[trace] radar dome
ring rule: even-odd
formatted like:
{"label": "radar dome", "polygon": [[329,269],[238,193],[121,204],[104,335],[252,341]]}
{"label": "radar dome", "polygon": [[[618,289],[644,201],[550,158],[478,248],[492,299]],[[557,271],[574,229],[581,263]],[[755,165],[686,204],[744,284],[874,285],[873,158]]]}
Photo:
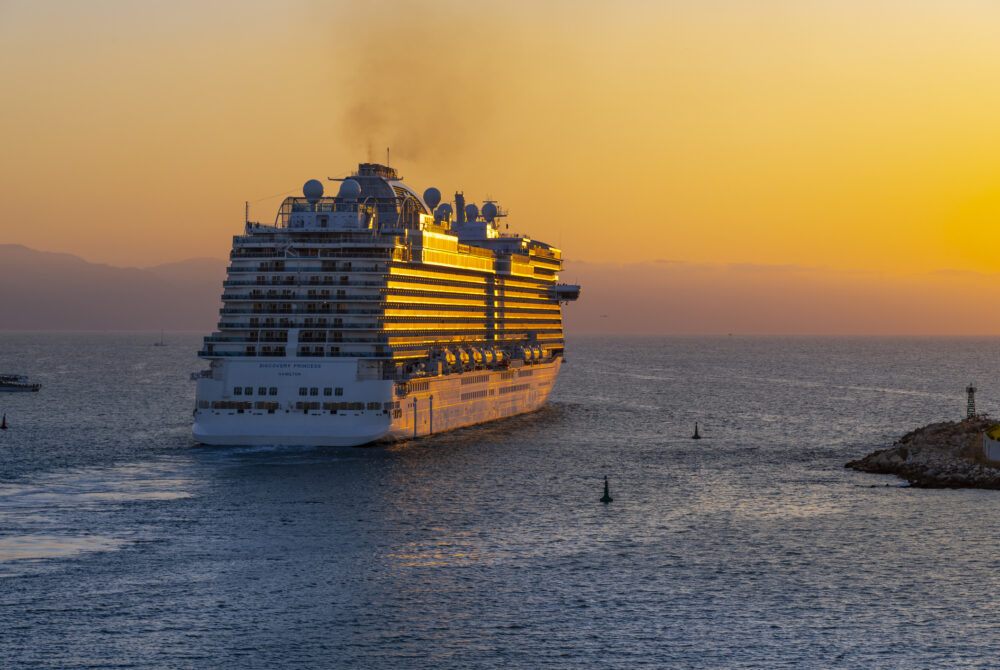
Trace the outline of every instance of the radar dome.
{"label": "radar dome", "polygon": [[346,200],[354,200],[358,199],[361,193],[361,187],[359,183],[352,179],[345,179],[341,184],[338,195],[339,198]]}
{"label": "radar dome", "polygon": [[498,213],[497,207],[493,202],[488,202],[483,205],[482,210],[482,215],[485,220],[492,223],[496,217]]}
{"label": "radar dome", "polygon": [[452,213],[452,207],[450,203],[442,203],[435,211],[435,220],[443,220],[449,217]]}
{"label": "radar dome", "polygon": [[323,195],[324,189],[322,183],[315,179],[311,179],[304,184],[303,189],[303,194],[304,196],[310,204],[316,204]]}
{"label": "radar dome", "polygon": [[465,209],[466,219],[467,221],[472,222],[476,221],[479,215],[478,207],[475,204],[471,203],[466,205]]}
{"label": "radar dome", "polygon": [[441,192],[436,188],[432,187],[425,190],[423,197],[424,201],[431,210],[433,211],[441,201]]}

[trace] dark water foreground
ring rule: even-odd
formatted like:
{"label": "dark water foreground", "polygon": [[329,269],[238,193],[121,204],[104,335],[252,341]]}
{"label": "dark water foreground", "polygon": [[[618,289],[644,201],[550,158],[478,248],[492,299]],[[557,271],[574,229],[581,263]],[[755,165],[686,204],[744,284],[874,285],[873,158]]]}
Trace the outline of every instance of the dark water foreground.
{"label": "dark water foreground", "polygon": [[[992,339],[575,338],[551,407],[533,415],[390,447],[359,449],[206,448],[193,445],[188,434],[197,337],[167,336],[168,347],[151,347],[157,335],[0,335],[0,369],[29,373],[44,384],[42,393],[0,396],[12,428],[0,437],[0,665],[7,667],[374,667],[684,667],[987,667],[1000,651],[995,613],[1000,587],[995,551],[1000,544],[1000,491],[924,490],[897,486],[898,479],[844,470],[843,463],[892,442],[902,427],[962,416],[965,383],[979,381],[981,407],[997,403],[984,371],[996,369],[1000,341]],[[614,503],[598,503],[607,473]],[[689,440],[696,419],[706,439]]]}

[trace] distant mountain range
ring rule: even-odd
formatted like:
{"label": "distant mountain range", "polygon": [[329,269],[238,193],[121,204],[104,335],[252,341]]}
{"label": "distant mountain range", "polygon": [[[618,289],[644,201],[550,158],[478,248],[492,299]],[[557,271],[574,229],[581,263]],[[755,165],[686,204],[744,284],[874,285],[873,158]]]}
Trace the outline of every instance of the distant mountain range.
{"label": "distant mountain range", "polygon": [[[1000,332],[1000,314],[988,308],[988,297],[1000,293],[1000,275],[965,272],[938,272],[899,277],[794,265],[710,264],[658,261],[623,264],[570,261],[561,276],[563,282],[582,284],[582,298],[563,309],[566,335],[590,333],[715,334],[992,334]],[[88,262],[73,255],[38,251],[19,245],[0,245],[0,330],[187,330],[208,333],[216,328],[227,259],[199,258],[145,268],[122,268]]]}
{"label": "distant mountain range", "polygon": [[146,268],[122,268],[88,262],[74,255],[39,251],[19,245],[0,245],[0,330],[193,330],[207,332],[217,323],[222,281],[225,275],[227,260],[207,258],[193,259]]}

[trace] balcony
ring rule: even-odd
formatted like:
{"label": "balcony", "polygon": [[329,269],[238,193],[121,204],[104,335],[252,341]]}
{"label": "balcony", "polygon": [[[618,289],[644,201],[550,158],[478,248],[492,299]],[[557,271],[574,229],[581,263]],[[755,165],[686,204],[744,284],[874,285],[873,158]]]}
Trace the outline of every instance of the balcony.
{"label": "balcony", "polygon": [[[301,354],[298,356],[313,358],[313,357],[362,358],[378,358],[387,359],[392,358],[392,353],[352,352],[339,352],[335,353],[331,352],[310,352]],[[214,358],[222,357],[229,358],[287,357],[284,352],[261,352],[248,354],[244,352],[209,352],[206,350],[202,350],[196,353],[199,357]]]}

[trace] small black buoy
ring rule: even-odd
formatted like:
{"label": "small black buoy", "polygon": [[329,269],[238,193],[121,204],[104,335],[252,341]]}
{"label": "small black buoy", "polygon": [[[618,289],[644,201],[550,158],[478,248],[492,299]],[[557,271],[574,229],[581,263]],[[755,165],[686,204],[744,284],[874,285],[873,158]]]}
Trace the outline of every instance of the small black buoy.
{"label": "small black buoy", "polygon": [[2,418],[2,422],[0,422],[0,430],[7,430],[8,428],[6,421],[6,414],[4,413]]}
{"label": "small black buoy", "polygon": [[606,475],[604,478],[604,495],[599,501],[606,504],[612,502],[613,500],[609,493],[609,487],[607,477]]}
{"label": "small black buoy", "polygon": [[695,431],[691,439],[701,439],[701,437],[698,430],[698,424],[696,421],[695,427]]}

